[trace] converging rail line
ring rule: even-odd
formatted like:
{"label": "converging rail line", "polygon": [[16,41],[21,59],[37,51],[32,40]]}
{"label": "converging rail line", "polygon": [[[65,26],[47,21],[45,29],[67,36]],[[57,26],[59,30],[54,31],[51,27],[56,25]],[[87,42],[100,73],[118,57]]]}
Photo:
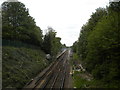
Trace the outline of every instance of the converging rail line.
{"label": "converging rail line", "polygon": [[57,88],[61,89],[66,87],[65,84],[66,80],[67,82],[66,77],[67,77],[69,76],[70,70],[68,70],[68,50],[63,51],[61,54],[60,53],[57,57],[57,61],[56,59],[46,70],[31,81],[26,84],[26,86],[22,89],[28,88],[32,90],[36,90],[40,88],[51,88],[49,89]]}

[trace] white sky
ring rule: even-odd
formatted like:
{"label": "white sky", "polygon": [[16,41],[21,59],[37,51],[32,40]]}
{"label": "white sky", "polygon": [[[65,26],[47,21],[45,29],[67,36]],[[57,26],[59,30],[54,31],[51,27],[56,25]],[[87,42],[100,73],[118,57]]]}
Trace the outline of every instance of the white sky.
{"label": "white sky", "polygon": [[[45,32],[45,28],[46,30],[48,26],[50,26],[57,32],[57,36],[62,38],[61,42],[64,44],[64,42],[67,46],[71,46],[76,40],[78,40],[79,35],[80,31],[82,25],[86,23],[93,11],[94,12],[96,11],[94,10],[100,7],[106,7],[107,4],[108,6],[109,0],[17,0],[25,4],[26,6],[29,10],[30,15],[34,18],[35,18],[36,23],[43,31],[44,34]],[[3,1],[7,1],[5,0],[0,0],[0,5]]]}

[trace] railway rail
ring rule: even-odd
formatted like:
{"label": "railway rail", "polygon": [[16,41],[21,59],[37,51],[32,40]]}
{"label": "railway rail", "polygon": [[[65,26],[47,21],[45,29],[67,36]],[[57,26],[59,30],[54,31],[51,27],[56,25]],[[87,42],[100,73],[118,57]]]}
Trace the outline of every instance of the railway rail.
{"label": "railway rail", "polygon": [[37,80],[35,77],[35,80],[28,82],[24,88],[24,89],[27,88],[31,88],[31,90],[36,90],[40,88],[51,88],[49,89],[57,88],[61,89],[65,87],[66,76],[67,78],[69,74],[69,70],[67,70],[68,66],[67,63],[68,65],[68,58],[67,60],[68,56],[68,50],[65,51],[61,53],[61,54],[57,56],[57,60],[54,61],[46,70],[42,75],[37,77]]}

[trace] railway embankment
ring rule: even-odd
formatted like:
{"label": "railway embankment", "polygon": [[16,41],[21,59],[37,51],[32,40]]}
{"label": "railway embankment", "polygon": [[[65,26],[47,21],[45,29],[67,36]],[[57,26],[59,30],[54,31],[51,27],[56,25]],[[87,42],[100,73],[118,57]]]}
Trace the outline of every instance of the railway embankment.
{"label": "railway embankment", "polygon": [[2,48],[2,85],[3,83],[2,87],[5,88],[20,88],[24,86],[28,81],[34,77],[41,71],[49,65],[49,60],[48,62],[45,58],[45,53],[38,47],[30,45],[28,45],[21,43],[22,44],[12,45],[3,45]]}

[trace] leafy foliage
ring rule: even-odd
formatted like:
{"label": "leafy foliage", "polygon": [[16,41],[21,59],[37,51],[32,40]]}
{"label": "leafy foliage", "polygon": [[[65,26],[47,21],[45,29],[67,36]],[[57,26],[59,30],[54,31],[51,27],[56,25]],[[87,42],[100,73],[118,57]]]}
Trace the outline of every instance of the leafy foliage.
{"label": "leafy foliage", "polygon": [[54,29],[50,27],[48,27],[48,31],[45,36],[44,38],[43,45],[43,50],[48,54],[52,54],[50,55],[55,56],[59,50],[60,50],[62,46],[61,41],[60,43],[61,38],[57,37],[56,38],[56,33]]}
{"label": "leafy foliage", "polygon": [[77,48],[78,42],[76,41],[74,42],[72,48],[74,53],[75,52],[76,53],[77,52]]}
{"label": "leafy foliage", "polygon": [[87,48],[88,42],[88,37],[94,29],[94,28],[98,22],[99,22],[101,18],[107,14],[106,10],[103,8],[99,8],[95,10],[97,11],[91,15],[91,17],[88,22],[84,25],[83,26],[81,29],[80,36],[78,40],[78,50],[77,48],[78,54],[79,56],[82,61],[84,61],[86,58],[88,52]]}
{"label": "leafy foliage", "polygon": [[2,26],[3,34],[3,39],[14,40],[18,40],[28,43],[36,45],[40,45],[41,47],[42,41],[42,33],[41,29],[37,26],[36,25],[35,21],[34,20],[29,14],[29,13],[28,9],[26,9],[24,4],[20,2],[4,2],[2,5],[2,24],[3,28]]}
{"label": "leafy foliage", "polygon": [[[113,13],[109,13],[109,15],[103,18],[101,22],[98,23],[94,29],[95,29],[88,38],[88,54],[86,58],[86,62],[90,62],[87,64],[91,63],[92,68],[91,69],[88,64],[87,66],[88,66],[87,68],[91,70],[94,69],[98,70],[97,67],[101,70],[99,70],[99,75],[103,75],[99,78],[107,77],[108,74],[112,75],[109,73],[114,72],[110,70],[110,68],[114,68],[116,72],[118,72],[119,64],[117,63],[120,63],[119,60],[120,57],[119,56],[120,52],[119,54],[120,42],[118,36],[120,34],[118,30],[119,28],[117,22],[118,24],[119,18],[118,20],[118,15],[116,14],[119,14],[115,12]],[[111,63],[112,64],[115,64],[116,62],[116,67],[112,67]],[[117,74],[116,77],[117,77],[120,75],[116,73]],[[105,69],[106,67],[106,71],[102,71]],[[110,81],[112,79],[111,77]],[[119,79],[118,77],[117,79]],[[114,76],[113,77],[114,79]]]}
{"label": "leafy foliage", "polygon": [[111,2],[108,8],[106,9],[98,8],[95,13],[92,14],[91,17],[87,23],[83,26],[81,30],[80,37],[79,37],[76,49],[81,61],[85,62],[83,64],[83,65],[89,73],[90,71],[96,80],[102,80],[108,88],[111,84],[115,84],[116,82],[116,86],[114,87],[119,87],[120,73],[120,69],[119,71],[120,65],[120,60],[119,62],[120,56],[120,39],[119,41],[120,35],[119,36],[120,32],[120,2]]}

